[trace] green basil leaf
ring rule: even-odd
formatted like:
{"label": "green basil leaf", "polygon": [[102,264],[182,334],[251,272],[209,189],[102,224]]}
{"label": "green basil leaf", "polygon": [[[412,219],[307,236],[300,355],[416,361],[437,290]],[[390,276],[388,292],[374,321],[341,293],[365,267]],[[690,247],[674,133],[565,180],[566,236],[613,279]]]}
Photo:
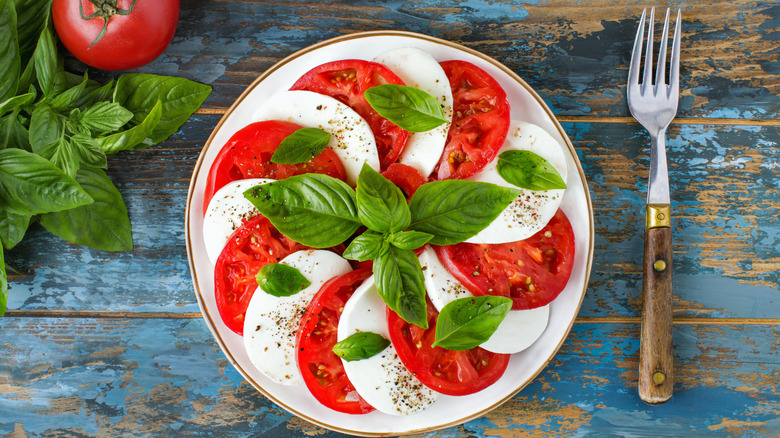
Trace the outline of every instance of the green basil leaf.
{"label": "green basil leaf", "polygon": [[405,130],[413,132],[424,132],[435,128],[449,121],[445,115],[440,103],[433,96],[422,90],[412,87],[393,84],[384,84],[366,89],[364,96],[372,108],[379,114]]}
{"label": "green basil leaf", "polygon": [[79,122],[93,133],[97,134],[116,131],[127,123],[133,118],[134,114],[117,103],[101,101],[94,104],[80,113]]}
{"label": "green basil leaf", "polygon": [[272,263],[263,266],[256,275],[256,280],[259,287],[265,292],[276,297],[282,297],[291,296],[310,286],[311,282],[296,268],[280,263]]}
{"label": "green basil leaf", "polygon": [[70,139],[72,146],[73,153],[77,156],[80,163],[82,163],[104,169],[107,169],[107,158],[105,152],[99,143],[88,135],[84,134],[75,134]]}
{"label": "green basil leaf", "polygon": [[0,208],[12,214],[31,215],[70,209],[93,202],[93,198],[81,187],[77,181],[70,177],[43,157],[20,149],[9,148],[0,150]]}
{"label": "green basil leaf", "polygon": [[490,224],[518,195],[518,190],[499,186],[488,183],[463,180],[444,180],[423,184],[415,193],[409,203],[412,218],[411,229],[428,233],[434,236],[429,242],[436,245],[446,245],[459,243],[475,235]]}
{"label": "green basil leaf", "polygon": [[9,148],[17,148],[31,151],[31,147],[29,141],[29,133],[22,122],[19,120],[19,116],[15,112],[0,118],[0,149]]}
{"label": "green basil leaf", "polygon": [[17,15],[15,5],[13,0],[0,0],[0,101],[4,101],[16,95],[17,93],[21,68],[21,63],[19,53],[19,41],[17,31]]}
{"label": "green basil leaf", "polygon": [[336,343],[332,348],[332,352],[346,361],[356,361],[370,358],[381,352],[390,345],[390,341],[377,333],[369,332],[357,332],[342,340]]}
{"label": "green basil leaf", "polygon": [[433,347],[438,346],[449,350],[464,351],[475,347],[487,341],[492,335],[512,307],[512,300],[507,297],[487,295],[482,296],[461,298],[449,303],[442,308],[437,318]]}
{"label": "green basil leaf", "polygon": [[44,95],[48,95],[52,90],[55,83],[55,79],[58,69],[58,57],[56,44],[53,36],[51,32],[48,28],[44,28],[39,37],[37,46],[33,54],[36,76],[41,89]]}
{"label": "green basil leaf", "polygon": [[106,101],[110,100],[113,94],[115,84],[112,78],[108,83],[101,85],[95,81],[94,85],[91,80],[87,85],[85,92],[80,99],[79,99],[74,103],[77,108],[83,108],[94,104],[100,101]]}
{"label": "green basil leaf", "polygon": [[325,248],[340,244],[347,240],[361,225],[358,217],[354,191],[346,183],[330,176],[318,174],[304,174],[250,188],[244,193],[245,197],[282,233],[291,239],[302,244],[316,248]]}
{"label": "green basil leaf", "polygon": [[22,215],[12,214],[2,210],[0,210],[0,240],[6,249],[11,249],[17,245],[23,238],[32,220],[32,215]]}
{"label": "green basil leaf", "polygon": [[54,213],[43,214],[39,219],[43,227],[63,239],[75,244],[82,245],[101,250],[114,251],[130,251],[133,247],[131,225],[125,204],[120,193],[106,174],[100,169],[90,166],[83,166],[76,174],[76,180],[90,196],[94,199],[93,203]]}
{"label": "green basil leaf", "polygon": [[87,88],[90,83],[87,73],[85,71],[82,81],[78,84],[61,92],[50,99],[48,103],[55,111],[66,111],[80,106],[79,103],[87,92]]}
{"label": "green basil leaf", "polygon": [[124,150],[136,150],[148,147],[153,144],[149,137],[155,127],[159,122],[162,114],[162,104],[159,100],[157,103],[141,123],[127,130],[96,139],[106,153],[111,154]]}
{"label": "green basil leaf", "polygon": [[405,321],[423,328],[428,328],[427,315],[426,294],[422,269],[418,259],[414,252],[389,246],[388,250],[373,261],[373,273],[375,277],[377,290],[379,295],[390,309],[394,311]]}
{"label": "green basil leaf", "polygon": [[22,65],[26,65],[31,59],[41,33],[47,26],[49,18],[52,0],[15,0],[17,19],[17,27],[19,43],[19,48]]}
{"label": "green basil leaf", "polygon": [[301,128],[284,138],[271,157],[271,162],[279,164],[298,164],[307,162],[319,154],[329,145],[331,134],[318,128]]}
{"label": "green basil leaf", "polygon": [[414,250],[420,248],[433,238],[433,235],[427,233],[415,231],[405,231],[393,233],[387,236],[387,242],[392,245],[398,248],[408,250]]}
{"label": "green basil leaf", "polygon": [[53,143],[63,136],[64,122],[61,116],[48,105],[38,105],[33,112],[30,120],[29,137],[32,149],[37,152]]}
{"label": "green basil leaf", "polygon": [[4,251],[2,247],[0,247],[0,316],[4,316],[7,307],[8,293],[8,286],[7,273],[5,267],[4,255]]}
{"label": "green basil leaf", "polygon": [[35,93],[27,93],[12,97],[0,103],[0,115],[3,115],[9,112],[13,111],[22,106],[31,103],[35,99],[36,95]]}
{"label": "green basil leaf", "polygon": [[371,168],[368,164],[364,164],[358,178],[356,190],[356,198],[359,218],[364,225],[370,229],[380,232],[394,232],[404,230],[410,225],[411,216],[405,196],[401,190],[378,172]]}
{"label": "green basil leaf", "polygon": [[346,249],[343,254],[344,258],[361,262],[377,258],[388,249],[388,242],[386,242],[382,234],[369,230],[352,240]]}
{"label": "green basil leaf", "polygon": [[63,136],[57,138],[52,142],[37,149],[35,153],[46,159],[59,168],[65,173],[70,176],[75,176],[76,172],[79,168],[79,158],[70,141]]}
{"label": "green basil leaf", "polygon": [[211,92],[211,87],[182,78],[144,74],[125,74],[118,79],[114,95],[114,101],[134,113],[131,123],[138,126],[152,110],[158,101],[162,102],[162,117],[150,136],[153,143],[161,142],[177,131],[202,104]]}
{"label": "green basil leaf", "polygon": [[566,189],[566,184],[559,173],[549,161],[537,154],[533,152],[525,150],[509,150],[500,154],[497,164],[497,170],[500,176],[506,181],[516,186],[530,190],[541,191],[556,189]]}

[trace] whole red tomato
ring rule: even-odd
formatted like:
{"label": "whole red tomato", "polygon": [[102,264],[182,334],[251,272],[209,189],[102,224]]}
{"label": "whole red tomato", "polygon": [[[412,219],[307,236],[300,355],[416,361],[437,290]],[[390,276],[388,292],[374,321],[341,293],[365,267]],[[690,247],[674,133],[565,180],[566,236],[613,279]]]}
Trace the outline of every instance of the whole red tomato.
{"label": "whole red tomato", "polygon": [[142,66],[157,58],[166,48],[172,39],[177,26],[179,11],[179,0],[54,0],[52,8],[53,21],[59,38],[68,50],[78,59],[88,65],[102,70],[125,70]]}

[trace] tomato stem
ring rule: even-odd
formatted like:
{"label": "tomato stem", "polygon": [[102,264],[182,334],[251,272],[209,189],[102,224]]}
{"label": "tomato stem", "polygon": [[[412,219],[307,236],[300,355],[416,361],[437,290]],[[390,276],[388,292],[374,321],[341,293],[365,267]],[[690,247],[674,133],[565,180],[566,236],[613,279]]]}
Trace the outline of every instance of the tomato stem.
{"label": "tomato stem", "polygon": [[104,21],[102,29],[96,38],[87,49],[89,49],[102,39],[106,32],[109,21],[114,15],[129,15],[133,10],[137,0],[133,0],[128,9],[122,9],[117,6],[117,0],[88,0],[95,7],[95,11],[91,14],[85,17],[82,1],[79,1],[79,7],[81,18],[85,20],[90,20],[99,17]]}

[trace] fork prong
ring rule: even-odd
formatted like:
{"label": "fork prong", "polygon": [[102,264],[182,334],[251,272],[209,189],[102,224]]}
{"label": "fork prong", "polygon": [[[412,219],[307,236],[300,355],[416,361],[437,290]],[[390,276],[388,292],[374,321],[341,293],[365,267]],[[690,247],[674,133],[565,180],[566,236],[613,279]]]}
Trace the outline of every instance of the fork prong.
{"label": "fork prong", "polygon": [[632,52],[632,58],[629,67],[629,73],[628,84],[630,85],[639,83],[639,73],[641,61],[641,51],[643,40],[644,26],[646,15],[646,8],[644,8],[639,23],[638,29],[635,38],[634,46]]}
{"label": "fork prong", "polygon": [[670,63],[670,80],[669,84],[671,88],[671,93],[678,93],[679,87],[679,70],[680,52],[681,12],[678,10],[673,41],[671,58]]}
{"label": "fork prong", "polygon": [[657,66],[655,77],[655,89],[657,90],[666,85],[666,62],[668,39],[670,9],[667,7],[665,18],[664,25],[660,42]]}
{"label": "fork prong", "polygon": [[646,52],[645,52],[642,88],[652,85],[652,77],[653,51],[654,23],[654,6],[651,9],[648,27],[648,34],[646,46]]}

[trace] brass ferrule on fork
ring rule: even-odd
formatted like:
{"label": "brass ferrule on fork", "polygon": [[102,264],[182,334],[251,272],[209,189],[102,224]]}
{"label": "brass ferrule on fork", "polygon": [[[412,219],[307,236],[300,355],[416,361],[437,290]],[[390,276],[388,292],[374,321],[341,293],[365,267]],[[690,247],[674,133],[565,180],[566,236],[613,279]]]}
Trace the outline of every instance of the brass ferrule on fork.
{"label": "brass ferrule on fork", "polygon": [[671,211],[670,204],[646,204],[646,229],[666,227],[671,227]]}

